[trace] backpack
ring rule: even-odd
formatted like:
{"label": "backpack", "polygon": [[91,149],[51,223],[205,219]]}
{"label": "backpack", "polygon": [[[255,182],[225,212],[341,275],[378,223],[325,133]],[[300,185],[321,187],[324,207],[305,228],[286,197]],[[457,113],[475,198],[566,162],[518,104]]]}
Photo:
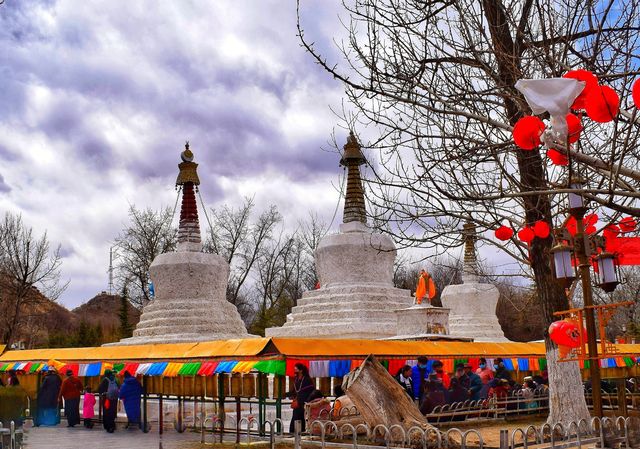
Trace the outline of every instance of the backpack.
{"label": "backpack", "polygon": [[119,395],[119,388],[115,380],[109,379],[108,382],[109,382],[106,394],[107,399],[112,400],[117,400]]}

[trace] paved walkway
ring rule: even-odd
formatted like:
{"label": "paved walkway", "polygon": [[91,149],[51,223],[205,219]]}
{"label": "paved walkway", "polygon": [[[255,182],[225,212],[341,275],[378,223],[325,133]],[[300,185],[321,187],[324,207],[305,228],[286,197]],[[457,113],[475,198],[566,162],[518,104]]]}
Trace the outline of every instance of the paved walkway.
{"label": "paved walkway", "polygon": [[[28,430],[25,435],[25,449],[133,449],[198,449],[206,447],[200,444],[200,434],[189,432],[180,434],[174,431],[168,431],[162,435],[158,435],[157,430],[146,434],[137,430],[118,429],[112,435],[97,426],[93,429],[86,429],[82,427],[70,428],[63,426],[56,427],[35,427]],[[207,435],[209,443],[212,435]]]}

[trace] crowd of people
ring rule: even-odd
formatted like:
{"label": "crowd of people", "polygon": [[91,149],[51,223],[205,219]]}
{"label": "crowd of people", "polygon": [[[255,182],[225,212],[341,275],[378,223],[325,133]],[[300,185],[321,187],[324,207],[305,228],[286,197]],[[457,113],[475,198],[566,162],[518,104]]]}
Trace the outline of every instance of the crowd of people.
{"label": "crowd of people", "polygon": [[[80,406],[82,397],[82,416],[84,427],[93,429],[95,416],[96,396],[89,386],[84,386],[81,380],[70,370],[66,370],[64,381],[54,368],[50,368],[46,373],[38,391],[34,421],[34,426],[54,426],[59,424],[61,416],[60,410],[64,407],[64,415],[67,421],[67,427],[74,427],[81,423]],[[106,370],[97,391],[102,414],[103,429],[111,433],[116,430],[116,420],[118,405],[118,401],[122,401],[127,417],[128,422],[127,427],[136,427],[142,430],[140,408],[143,389],[139,381],[127,371],[123,372],[122,382],[112,370]]]}
{"label": "crowd of people", "polygon": [[[498,358],[493,361],[493,367],[489,366],[485,358],[481,358],[477,369],[468,363],[458,363],[452,376],[444,370],[444,364],[438,360],[430,361],[425,357],[419,357],[415,366],[405,365],[396,372],[395,378],[407,395],[415,401],[423,414],[429,415],[439,406],[470,401],[481,403],[494,396],[498,402],[506,402],[508,397],[517,396],[523,400],[519,402],[531,408],[537,407],[538,403],[533,400],[535,395],[544,395],[548,390],[548,382],[545,370],[540,376],[526,377],[521,385],[513,380],[511,372],[506,368],[502,359]],[[295,375],[291,391],[287,394],[292,400],[293,415],[290,425],[290,432],[294,431],[294,422],[300,420],[304,432],[305,422],[312,422],[316,419],[328,419],[330,411],[334,420],[341,416],[341,409],[353,405],[340,387],[336,386],[334,393],[336,399],[333,404],[316,388],[307,367],[301,363],[294,366]],[[305,417],[305,404],[309,404],[309,414]]]}
{"label": "crowd of people", "polygon": [[457,363],[453,377],[445,371],[443,363],[438,360],[432,361],[430,368],[426,357],[419,357],[415,366],[406,365],[399,369],[395,377],[410,397],[417,402],[422,413],[427,415],[433,412],[436,407],[448,404],[486,400],[490,397],[495,397],[499,400],[505,399],[510,395],[516,393],[525,399],[533,398],[535,390],[544,390],[549,382],[542,376],[526,377],[522,385],[516,383],[512,378],[510,371],[505,368],[503,360],[499,358],[494,360],[494,370],[488,366],[486,359],[481,358],[477,369],[468,363]]}

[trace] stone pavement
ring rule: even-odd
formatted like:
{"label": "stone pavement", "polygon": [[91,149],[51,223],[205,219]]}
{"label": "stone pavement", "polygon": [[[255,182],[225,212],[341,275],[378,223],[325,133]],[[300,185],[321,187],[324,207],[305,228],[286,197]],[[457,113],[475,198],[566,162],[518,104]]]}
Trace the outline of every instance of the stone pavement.
{"label": "stone pavement", "polygon": [[[85,449],[89,448],[100,449],[197,449],[206,447],[200,444],[200,435],[192,432],[187,432],[180,434],[174,431],[168,431],[162,435],[158,435],[157,428],[146,434],[137,430],[127,430],[120,428],[112,434],[105,432],[101,427],[97,426],[90,430],[83,427],[68,428],[63,425],[56,427],[34,427],[27,430],[25,435],[24,448],[29,449]],[[207,442],[211,443],[211,435],[207,435]]]}

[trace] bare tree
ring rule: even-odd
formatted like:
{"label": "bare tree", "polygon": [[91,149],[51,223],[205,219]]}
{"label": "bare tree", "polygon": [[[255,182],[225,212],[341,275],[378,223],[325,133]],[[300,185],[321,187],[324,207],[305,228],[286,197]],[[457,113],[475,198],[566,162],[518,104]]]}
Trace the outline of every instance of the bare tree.
{"label": "bare tree", "polygon": [[250,323],[255,313],[255,306],[252,302],[252,294],[248,285],[251,278],[251,274],[260,256],[263,246],[271,239],[275,226],[281,222],[282,218],[276,207],[272,205],[259,215],[256,220],[252,223],[252,213],[254,206],[253,198],[246,198],[244,203],[237,209],[224,205],[218,210],[212,210],[212,222],[204,248],[205,251],[217,253],[226,259],[231,268],[230,278],[227,289],[227,299],[237,307],[245,323]]}
{"label": "bare tree", "polygon": [[127,288],[129,293],[129,300],[134,306],[141,308],[150,301],[149,286],[149,268],[154,259],[160,254],[174,250],[177,242],[177,229],[172,226],[173,210],[168,207],[155,211],[149,208],[141,210],[132,205],[129,209],[129,222],[122,231],[115,239],[114,243],[116,264],[115,269],[117,283],[120,289]]}
{"label": "bare tree", "polygon": [[272,239],[264,245],[261,255],[256,264],[257,280],[255,288],[256,293],[257,312],[252,327],[253,331],[263,335],[265,328],[283,325],[286,317],[294,303],[302,294],[301,276],[302,272],[301,265],[303,258],[303,247],[301,241],[294,235],[288,235],[281,232],[278,238]]}
{"label": "bare tree", "polygon": [[[598,211],[605,222],[617,219],[620,213],[640,214],[635,204],[640,179],[638,138],[640,129],[634,113],[629,111],[630,85],[638,70],[640,6],[634,1],[583,2],[578,0],[524,0],[512,3],[501,0],[400,1],[394,0],[364,0],[343,5],[350,19],[344,21],[349,37],[341,46],[345,61],[328,62],[305,37],[299,16],[299,33],[304,47],[330,74],[344,84],[350,107],[344,117],[347,127],[367,128],[378,135],[369,145],[379,159],[370,165],[369,196],[376,217],[401,245],[431,247],[440,252],[463,243],[459,231],[463,222],[473,222],[481,232],[479,239],[496,246],[520,263],[520,273],[533,277],[537,292],[537,307],[541,309],[547,324],[554,320],[553,312],[568,308],[566,295],[553,279],[549,261],[553,238],[535,239],[530,246],[514,238],[505,243],[495,241],[489,231],[504,223],[517,229],[540,220],[558,225],[564,217],[562,195],[556,196],[555,188],[566,184],[566,177],[577,172],[591,181],[585,197],[595,205],[605,206]],[[578,67],[593,71],[603,83],[614,87],[624,101],[618,118],[606,126],[585,120],[584,137],[567,153],[572,162],[568,169],[549,166],[540,151],[517,150],[510,137],[513,124],[530,111],[524,97],[513,87],[518,79],[554,77]],[[566,421],[589,417],[580,383],[579,367],[574,363],[557,363],[557,347],[546,339],[550,384],[550,421]]]}
{"label": "bare tree", "polygon": [[298,234],[300,239],[303,243],[304,255],[307,262],[304,266],[305,270],[303,274],[303,284],[306,290],[315,288],[318,282],[318,278],[315,265],[315,252],[321,240],[328,232],[329,225],[321,220],[316,213],[310,212],[307,220],[300,222]]}
{"label": "bare tree", "polygon": [[20,215],[6,213],[3,220],[0,224],[0,284],[2,304],[0,309],[4,312],[0,315],[2,334],[2,341],[7,344],[11,344],[20,326],[28,322],[30,317],[37,313],[37,306],[42,300],[40,293],[54,302],[66,288],[69,282],[61,283],[61,267],[60,245],[52,251],[47,236],[46,232],[39,238],[35,236],[32,229],[25,226]]}

